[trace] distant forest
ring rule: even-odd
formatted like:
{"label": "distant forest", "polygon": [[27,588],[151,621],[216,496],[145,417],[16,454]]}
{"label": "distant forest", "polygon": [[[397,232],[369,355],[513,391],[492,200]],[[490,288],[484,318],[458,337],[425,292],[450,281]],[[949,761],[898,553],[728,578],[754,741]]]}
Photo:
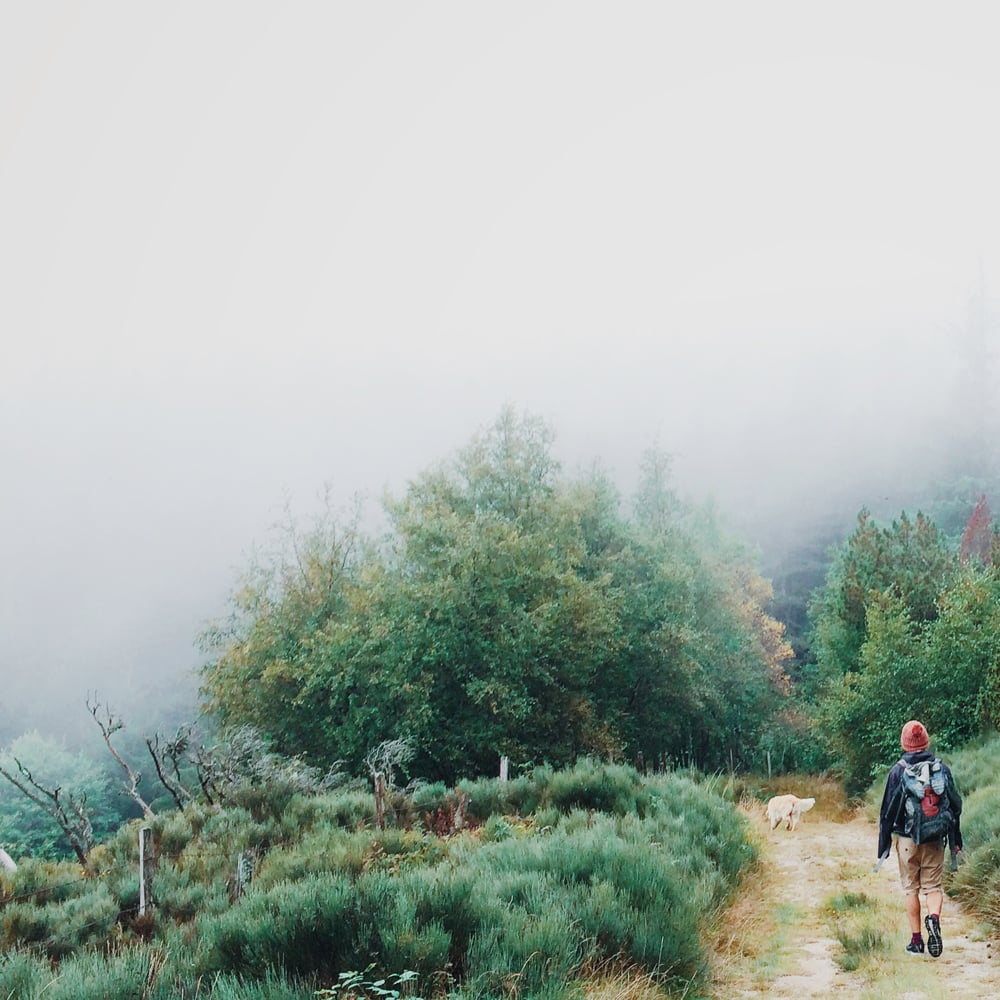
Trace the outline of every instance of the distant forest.
{"label": "distant forest", "polygon": [[[268,754],[318,770],[365,775],[374,747],[406,747],[398,762],[403,778],[450,782],[494,774],[503,756],[517,773],[592,757],[658,770],[688,765],[705,771],[838,770],[852,789],[861,789],[895,752],[901,722],[918,715],[946,750],[994,727],[1000,714],[1000,537],[990,506],[1000,495],[993,357],[987,349],[986,320],[972,312],[958,415],[927,448],[928,462],[907,481],[871,484],[871,503],[850,509],[834,496],[748,546],[730,520],[678,494],[668,453],[652,449],[644,456],[634,495],[624,497],[606,473],[566,476],[553,454],[553,431],[542,419],[507,408],[463,448],[417,476],[401,495],[384,499],[385,529],[376,535],[362,530],[361,510],[325,510],[306,524],[290,517],[271,548],[259,552],[234,584],[229,614],[205,631],[200,719],[181,718],[167,707],[152,719],[121,719],[85,752],[69,748],[56,734],[22,733],[11,716],[2,718],[5,775],[26,766],[44,788],[61,787],[91,802],[94,831],[111,830],[144,802],[170,806],[169,784],[155,778],[164,761],[187,767],[211,742],[248,732]],[[0,843],[47,857],[67,852],[43,808],[23,796],[5,796],[0,807]]]}

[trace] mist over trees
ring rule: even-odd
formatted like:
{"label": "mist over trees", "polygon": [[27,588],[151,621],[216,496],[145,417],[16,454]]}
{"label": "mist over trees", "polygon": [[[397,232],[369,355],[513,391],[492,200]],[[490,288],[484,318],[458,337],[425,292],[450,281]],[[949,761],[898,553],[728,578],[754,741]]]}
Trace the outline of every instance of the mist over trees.
{"label": "mist over trees", "polygon": [[408,739],[416,749],[411,773],[434,779],[493,772],[501,754],[518,763],[567,764],[584,754],[688,762],[708,768],[752,763],[762,728],[787,696],[786,662],[792,656],[779,623],[765,611],[770,592],[744,549],[725,535],[713,512],[683,503],[671,487],[667,456],[649,453],[629,513],[608,477],[598,470],[577,479],[564,477],[552,454],[552,434],[542,421],[507,410],[453,458],[419,475],[402,496],[386,499],[389,530],[380,540],[363,537],[355,520],[290,528],[283,552],[252,564],[234,593],[232,616],[205,636],[212,655],[203,675],[211,707],[226,724],[253,724],[282,751],[325,764],[340,758],[356,764],[369,748],[390,737]]}
{"label": "mist over trees", "polygon": [[[714,768],[837,768],[857,790],[897,751],[899,724],[914,715],[925,719],[941,748],[951,748],[997,724],[1000,708],[997,540],[989,500],[1000,496],[995,354],[989,348],[993,327],[983,298],[958,332],[951,417],[920,442],[927,461],[914,461],[805,503],[781,524],[682,498],[668,454],[651,448],[628,497],[601,466],[569,477],[555,458],[553,431],[543,420],[507,411],[456,454],[428,468],[383,503],[384,531],[372,532],[360,504],[344,512],[329,505],[308,523],[288,514],[276,549],[256,552],[231,595],[230,612],[201,637],[208,656],[201,678],[209,727],[259,732],[266,751],[361,775],[366,754],[385,740],[404,740],[415,749],[408,776],[446,780],[494,772],[501,754],[520,766],[571,763],[582,755]],[[79,715],[42,731],[59,731],[59,741],[24,731],[19,712],[0,711],[5,745],[22,753],[29,768],[91,803],[95,830],[106,831],[135,812],[85,713],[81,693]],[[163,677],[156,692],[135,683],[121,750],[129,761],[147,759],[146,741],[190,721],[198,712],[196,687]],[[14,789],[0,820],[8,848],[48,856],[66,852],[56,827]]]}

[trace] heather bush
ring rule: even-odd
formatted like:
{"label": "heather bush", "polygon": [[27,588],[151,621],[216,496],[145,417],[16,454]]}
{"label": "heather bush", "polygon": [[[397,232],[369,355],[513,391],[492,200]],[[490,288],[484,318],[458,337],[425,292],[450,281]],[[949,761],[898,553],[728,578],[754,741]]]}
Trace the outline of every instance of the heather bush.
{"label": "heather bush", "polygon": [[[158,817],[153,825],[153,834],[160,855],[175,858],[179,856],[196,835],[196,825],[193,821],[194,810],[190,808],[183,810],[177,810]],[[129,841],[130,845],[136,853],[137,838],[133,829]],[[203,823],[206,817],[199,817]],[[200,829],[201,823],[197,823],[197,828]]]}
{"label": "heather bush", "polygon": [[[537,913],[522,907],[512,908],[501,925],[485,925],[478,929],[470,944],[467,957],[465,993],[471,996],[490,997],[507,995],[533,997],[564,997],[574,974],[578,971],[584,954],[583,943],[575,929],[566,922],[566,911],[543,905]],[[549,903],[548,894],[543,892],[537,902]]]}
{"label": "heather bush", "polygon": [[981,786],[964,798],[961,825],[964,840],[973,848],[986,843],[1000,835],[1000,781],[994,784]]}
{"label": "heather bush", "polygon": [[289,977],[283,972],[275,972],[269,969],[261,980],[257,981],[244,976],[222,975],[215,978],[212,982],[210,1000],[314,1000],[315,992],[313,988]]}
{"label": "heather bush", "polygon": [[352,911],[355,889],[349,877],[333,874],[307,877],[294,883],[283,882],[265,891],[254,890],[227,911],[218,915],[199,915],[197,921],[199,952],[196,962],[199,973],[231,972],[261,980],[269,970],[283,969],[293,975],[313,973],[332,974],[346,968],[355,968],[367,964],[367,955],[358,960],[353,947],[355,937]]}
{"label": "heather bush", "polygon": [[292,881],[309,876],[331,873],[341,873],[357,877],[365,868],[372,849],[373,838],[370,832],[350,832],[334,827],[323,827],[305,833],[298,842],[287,847],[271,851],[262,860],[255,878],[257,888],[265,889],[284,881]]}
{"label": "heather bush", "polygon": [[0,954],[0,997],[22,1000],[35,1000],[51,977],[50,967],[47,960],[32,952],[22,949],[8,950],[6,946]]}
{"label": "heather bush", "polygon": [[39,904],[29,901],[8,904],[2,911],[2,940],[4,948],[15,948],[25,945],[36,945],[43,948],[46,954],[53,958],[66,956],[88,945],[98,945],[109,937],[119,915],[119,907],[105,884],[89,884],[85,893],[53,903]]}
{"label": "heather bush", "polygon": [[0,902],[22,899],[33,899],[38,902],[58,902],[78,894],[87,879],[77,863],[41,861],[28,859],[21,862],[15,872],[3,871],[0,875]]}
{"label": "heather bush", "polygon": [[994,736],[987,740],[974,743],[948,758],[959,789],[964,796],[961,823],[964,845],[964,863],[951,880],[951,891],[994,926],[1000,925],[1000,813],[1000,737]]}
{"label": "heather bush", "polygon": [[420,815],[434,810],[440,807],[452,792],[443,782],[435,782],[431,783],[420,783],[412,790],[411,797],[414,810]]}
{"label": "heather bush", "polygon": [[[182,868],[170,862],[162,862],[157,865],[154,881],[154,902],[157,919],[183,923],[194,920],[199,914],[216,914],[224,912],[230,906],[229,883],[220,879],[207,880],[200,878],[197,871],[191,868]],[[134,901],[138,902],[138,879],[136,879]]]}
{"label": "heather bush", "polygon": [[576,809],[590,810],[621,815],[636,812],[642,815],[648,807],[648,797],[642,780],[633,768],[617,765],[603,764],[588,759],[577,763],[574,767],[553,773],[542,801],[564,812]]}
{"label": "heather bush", "polygon": [[[676,774],[643,779],[630,768],[585,761],[564,773],[539,766],[529,777],[461,783],[473,831],[441,837],[415,829],[373,829],[371,792],[349,789],[288,800],[280,817],[270,809],[188,807],[152,820],[157,858],[152,917],[138,920],[137,823],[98,849],[96,871],[84,879],[79,869],[30,866],[0,878],[0,932],[11,957],[0,973],[24,981],[27,998],[35,978],[52,994],[51,980],[18,948],[43,948],[66,972],[64,996],[76,997],[88,975],[144,1000],[177,1000],[259,996],[297,998],[331,983],[344,971],[365,970],[384,979],[414,971],[426,996],[567,998],[579,992],[578,977],[595,964],[620,960],[642,968],[668,989],[697,980],[704,965],[698,934],[731,894],[739,874],[754,858],[743,819],[718,793],[718,784]],[[418,787],[407,815],[455,808],[456,790],[439,785]],[[238,900],[233,893],[237,856],[243,851],[252,861],[252,878]],[[14,898],[35,888],[46,890],[40,897]],[[146,993],[129,992],[143,974]]]}
{"label": "heather bush", "polygon": [[995,734],[989,738],[977,740],[950,754],[942,755],[953,771],[959,790],[964,797],[980,789],[995,785],[998,779],[998,764],[1000,764],[1000,736]]}
{"label": "heather bush", "polygon": [[321,809],[330,821],[338,826],[351,829],[367,826],[374,827],[376,818],[373,792],[368,790],[353,789],[323,796],[317,802],[317,807]]}
{"label": "heather bush", "polygon": [[162,954],[155,948],[128,948],[110,955],[99,951],[82,953],[61,963],[58,974],[52,977],[45,987],[41,1000],[128,1000],[132,998],[143,1000],[149,996],[149,985],[157,979],[162,962]]}

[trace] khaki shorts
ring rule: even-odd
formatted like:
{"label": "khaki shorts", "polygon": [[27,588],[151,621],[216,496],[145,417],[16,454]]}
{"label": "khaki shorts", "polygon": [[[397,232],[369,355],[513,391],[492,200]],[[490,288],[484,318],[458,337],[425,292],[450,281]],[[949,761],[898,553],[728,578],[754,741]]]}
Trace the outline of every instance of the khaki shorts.
{"label": "khaki shorts", "polygon": [[910,838],[899,836],[896,840],[896,850],[902,889],[905,894],[923,894],[942,891],[942,878],[945,846],[943,840],[917,845]]}

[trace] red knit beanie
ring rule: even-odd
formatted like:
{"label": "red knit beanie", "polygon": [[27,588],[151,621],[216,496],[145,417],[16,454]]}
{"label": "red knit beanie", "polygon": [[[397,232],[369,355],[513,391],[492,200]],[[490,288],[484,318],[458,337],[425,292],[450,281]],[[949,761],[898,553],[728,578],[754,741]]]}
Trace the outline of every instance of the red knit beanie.
{"label": "red knit beanie", "polygon": [[906,722],[902,729],[900,740],[903,751],[912,752],[924,750],[929,747],[929,735],[923,724],[916,720]]}

